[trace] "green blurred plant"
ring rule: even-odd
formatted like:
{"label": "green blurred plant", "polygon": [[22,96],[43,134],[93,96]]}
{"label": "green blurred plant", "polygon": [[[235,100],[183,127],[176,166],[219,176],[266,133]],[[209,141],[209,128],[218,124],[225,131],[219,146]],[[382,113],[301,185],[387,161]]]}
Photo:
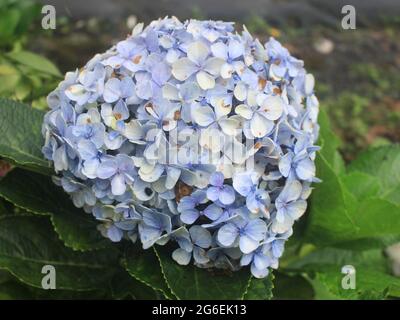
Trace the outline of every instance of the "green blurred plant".
{"label": "green blurred plant", "polygon": [[36,2],[28,0],[16,1],[18,0],[0,0],[0,84],[0,96],[31,103],[35,107],[42,109],[46,107],[45,96],[54,88],[61,77],[61,74],[57,67],[45,57],[29,51],[25,49],[27,41],[32,34],[31,29],[33,22],[40,17],[40,7]]}

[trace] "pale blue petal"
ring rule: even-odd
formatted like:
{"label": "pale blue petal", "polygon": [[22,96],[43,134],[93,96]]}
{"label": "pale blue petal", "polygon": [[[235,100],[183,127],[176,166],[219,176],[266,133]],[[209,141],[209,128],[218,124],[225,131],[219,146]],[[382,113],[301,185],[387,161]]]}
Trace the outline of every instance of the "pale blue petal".
{"label": "pale blue petal", "polygon": [[232,204],[235,200],[235,192],[233,188],[231,186],[225,185],[222,189],[219,194],[219,200],[222,204],[227,205],[228,205]]}
{"label": "pale blue petal", "polygon": [[243,254],[241,258],[240,263],[241,266],[246,266],[253,262],[254,253],[250,253],[248,254]]}
{"label": "pale blue petal", "polygon": [[223,214],[223,209],[214,204],[210,204],[203,212],[206,217],[207,217],[211,220],[217,220],[220,216],[221,218],[222,212]]}
{"label": "pale blue petal", "polygon": [[179,248],[175,250],[174,250],[172,254],[172,257],[178,264],[183,265],[187,265],[190,263],[191,257],[191,253],[184,250],[184,249]]}
{"label": "pale blue petal", "polygon": [[257,249],[259,245],[259,241],[254,240],[254,239],[249,237],[245,235],[241,235],[239,241],[239,247],[241,251],[245,254],[247,254]]}
{"label": "pale blue petal", "polygon": [[239,232],[237,228],[234,224],[230,223],[228,223],[221,227],[218,231],[217,238],[220,243],[224,246],[231,246],[235,241],[239,234]]}
{"label": "pale blue petal", "polygon": [[220,191],[221,190],[217,187],[209,187],[207,190],[207,197],[209,200],[214,202],[214,201],[218,200]]}
{"label": "pale blue petal", "polygon": [[126,187],[125,178],[123,174],[115,174],[111,181],[111,190],[114,195],[121,195],[125,193],[126,189]]}
{"label": "pale blue petal", "polygon": [[279,170],[284,177],[288,177],[290,173],[292,165],[293,155],[293,153],[289,152],[286,154],[280,159],[279,164]]}
{"label": "pale blue petal", "polygon": [[116,162],[112,160],[107,160],[109,161],[105,161],[99,165],[97,172],[97,176],[101,179],[107,179],[111,177],[115,174],[117,170],[117,166]]}
{"label": "pale blue petal", "polygon": [[118,242],[122,239],[123,233],[120,229],[114,226],[110,226],[107,230],[107,235],[110,240],[114,242]]}
{"label": "pale blue petal", "polygon": [[267,231],[267,227],[265,222],[263,220],[259,219],[254,219],[249,221],[245,228],[245,234],[255,240],[260,241],[264,240]]}
{"label": "pale blue petal", "polygon": [[106,82],[103,95],[104,100],[108,103],[112,103],[116,101],[120,98],[121,94],[121,82],[119,79],[115,78],[111,78]]}
{"label": "pale blue petal", "polygon": [[180,218],[182,222],[188,224],[192,224],[198,219],[199,215],[199,214],[198,210],[194,209],[190,209],[192,210],[186,210],[181,213]]}
{"label": "pale blue petal", "polygon": [[307,202],[304,200],[299,200],[289,204],[286,206],[287,214],[294,220],[295,220],[299,218],[303,215],[306,210],[307,206]]}
{"label": "pale blue petal", "polygon": [[195,225],[197,226],[192,226],[189,230],[190,236],[192,240],[193,244],[205,249],[211,246],[211,235],[209,231],[200,226]]}
{"label": "pale blue petal", "polygon": [[254,256],[253,262],[256,268],[260,270],[263,270],[269,267],[270,265],[270,258],[264,254],[262,253],[256,253]]}
{"label": "pale blue petal", "polygon": [[297,175],[300,179],[305,180],[309,180],[315,176],[316,170],[314,162],[311,159],[307,158],[303,160],[302,160],[297,163],[296,172]]}
{"label": "pale blue petal", "polygon": [[251,272],[254,277],[259,279],[264,278],[268,276],[269,272],[268,268],[264,269],[257,269],[253,263],[251,266]]}
{"label": "pale blue petal", "polygon": [[196,262],[200,264],[204,264],[208,263],[210,259],[209,258],[207,255],[207,252],[203,249],[198,247],[194,247],[193,252],[193,257]]}
{"label": "pale blue petal", "polygon": [[214,186],[221,187],[222,187],[224,180],[224,175],[220,172],[215,172],[211,175],[210,180],[210,184]]}

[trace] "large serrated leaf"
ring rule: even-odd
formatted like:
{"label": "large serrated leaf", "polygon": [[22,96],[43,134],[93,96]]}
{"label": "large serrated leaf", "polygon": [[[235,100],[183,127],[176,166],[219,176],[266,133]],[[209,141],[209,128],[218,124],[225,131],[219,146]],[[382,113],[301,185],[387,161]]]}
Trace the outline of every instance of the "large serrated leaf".
{"label": "large serrated leaf", "polygon": [[[400,292],[400,280],[387,272],[387,266],[381,250],[370,250],[362,252],[355,252],[347,249],[326,248],[314,251],[290,265],[288,269],[295,270],[301,270],[301,272],[309,272],[316,273],[317,280],[324,285],[326,289],[338,298],[347,299],[368,299],[372,298],[383,297],[388,294],[394,296],[398,296]],[[355,271],[355,289],[346,289],[342,287],[342,280],[345,275],[342,271],[342,266],[353,266]]]}
{"label": "large serrated leaf", "polygon": [[243,297],[243,299],[248,300],[269,300],[273,298],[273,292],[274,286],[273,282],[274,280],[274,276],[272,272],[270,272],[268,276],[265,278],[261,279],[257,279],[253,277],[249,280],[249,284],[246,292]]}
{"label": "large serrated leaf", "polygon": [[98,222],[89,214],[80,209],[76,208],[69,197],[61,188],[56,186],[49,177],[20,169],[14,169],[5,178],[0,181],[0,196],[13,203],[18,207],[37,214],[50,215],[52,222],[57,233],[67,246],[77,250],[89,250],[112,246],[110,241],[101,236],[100,232],[96,228]]}
{"label": "large serrated leaf", "polygon": [[336,245],[343,247],[344,242],[348,245],[355,244],[360,248],[364,247],[361,242],[365,240],[368,244],[387,245],[400,237],[400,206],[389,201],[378,197],[377,193],[376,179],[367,174],[354,171],[347,175],[337,175],[322,154],[317,157],[317,171],[323,182],[317,186],[312,197],[310,214],[306,240],[319,246]]}
{"label": "large serrated leaf", "polygon": [[206,299],[215,300],[234,299],[232,300],[242,299],[246,292],[251,277],[248,269],[244,268],[236,272],[229,273],[216,269],[203,269],[193,265],[183,266],[176,263],[171,257],[167,250],[157,248],[156,252],[160,262],[162,271],[166,281],[173,294],[180,299],[187,300],[185,299],[199,300]]}
{"label": "large serrated leaf", "polygon": [[167,285],[163,276],[159,262],[153,250],[144,250],[137,246],[130,246],[125,254],[124,264],[126,269],[131,276],[136,280],[146,285],[154,290],[161,292],[165,297],[170,299],[174,298],[174,297]]}
{"label": "large serrated leaf", "polygon": [[6,269],[21,281],[32,286],[40,288],[43,279],[42,268],[46,265],[51,265],[55,267],[56,273],[56,288],[61,289],[83,291],[104,288],[115,272],[118,265],[118,251],[109,249],[80,253],[65,247],[54,232],[46,217],[34,216],[0,216],[0,268]]}
{"label": "large serrated leaf", "polygon": [[51,174],[49,162],[44,159],[41,150],[44,142],[41,131],[44,114],[43,112],[32,108],[24,104],[6,99],[0,98],[0,156],[7,159],[19,166],[25,167],[32,170],[47,174]]}
{"label": "large serrated leaf", "polygon": [[324,181],[316,186],[312,196],[308,220],[308,225],[306,235],[307,241],[321,245],[325,245],[337,242],[344,239],[350,239],[354,233],[358,232],[358,228],[350,216],[345,204],[345,196],[341,182],[339,178],[322,154],[317,155],[317,175]]}
{"label": "large serrated leaf", "polygon": [[120,300],[121,299],[126,299],[147,300],[152,300],[160,298],[161,294],[159,295],[155,290],[141,282],[130,276],[129,273],[124,270],[119,271],[121,272],[116,273],[110,283],[112,298]]}
{"label": "large serrated leaf", "polygon": [[364,152],[354,161],[349,165],[348,170],[351,172],[357,171],[366,173],[377,178],[381,187],[380,192],[380,196],[396,204],[400,204],[400,145],[390,145],[377,148],[370,149]]}
{"label": "large serrated leaf", "polygon": [[319,145],[322,147],[320,152],[328,162],[335,173],[344,173],[345,169],[344,161],[338,151],[338,149],[341,143],[340,139],[335,135],[331,128],[329,118],[325,110],[321,109],[319,113],[318,122],[320,126],[319,139]]}

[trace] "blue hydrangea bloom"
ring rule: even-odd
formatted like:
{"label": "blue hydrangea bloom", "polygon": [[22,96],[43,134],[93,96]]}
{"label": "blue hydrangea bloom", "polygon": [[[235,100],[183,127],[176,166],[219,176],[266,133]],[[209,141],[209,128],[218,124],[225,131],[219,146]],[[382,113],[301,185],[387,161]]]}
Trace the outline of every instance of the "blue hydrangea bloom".
{"label": "blue hydrangea bloom", "polygon": [[125,240],[140,242],[144,250],[156,245],[173,244],[172,258],[182,266],[191,263],[204,268],[228,268],[234,271],[249,265],[252,275],[261,278],[267,276],[270,268],[277,268],[287,240],[291,235],[293,224],[305,213],[312,183],[318,182],[314,163],[318,133],[318,100],[314,93],[314,77],[305,70],[302,61],[290,55],[289,51],[273,38],[263,45],[244,28],[241,33],[235,32],[233,22],[191,20],[182,22],[175,18],[166,18],[151,22],[146,28],[139,23],[129,36],[104,53],[95,55],[83,68],[66,74],[65,78],[48,97],[49,112],[45,116],[43,127],[45,157],[53,162],[56,174],[53,180],[69,194],[75,206],[82,208],[98,220],[100,233],[114,242]]}

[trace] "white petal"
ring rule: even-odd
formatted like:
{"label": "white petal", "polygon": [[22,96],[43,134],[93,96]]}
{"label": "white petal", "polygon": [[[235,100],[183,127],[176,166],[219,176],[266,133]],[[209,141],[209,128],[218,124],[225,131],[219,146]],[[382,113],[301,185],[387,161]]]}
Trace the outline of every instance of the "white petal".
{"label": "white petal", "polygon": [[215,80],[214,77],[203,71],[201,71],[197,73],[196,78],[199,85],[203,90],[206,90],[214,88],[215,84]]}
{"label": "white petal", "polygon": [[273,126],[273,122],[270,121],[265,118],[258,113],[255,113],[252,118],[250,123],[251,133],[256,137],[260,138],[265,136],[272,130]]}
{"label": "white petal", "polygon": [[183,81],[190,77],[197,69],[196,65],[190,60],[187,58],[182,58],[173,63],[172,68],[172,73],[174,77],[178,80]]}
{"label": "white petal", "polygon": [[227,115],[231,112],[232,106],[232,100],[227,97],[228,96],[224,96],[220,97],[213,97],[212,101],[211,102],[215,109],[215,111],[217,118],[220,118]]}
{"label": "white petal", "polygon": [[235,136],[237,134],[237,130],[240,126],[240,122],[236,119],[229,118],[225,119],[222,119],[218,121],[218,123],[224,133],[231,136]]}
{"label": "white petal", "polygon": [[308,74],[305,76],[304,83],[304,87],[305,93],[307,96],[312,94],[314,88],[315,82],[314,76],[312,74]]}
{"label": "white petal", "polygon": [[191,112],[191,116],[194,122],[195,122],[201,126],[207,126],[214,122],[215,120],[215,115],[211,107],[207,106],[201,106],[198,104],[194,104],[192,107]]}
{"label": "white petal", "polygon": [[235,86],[234,91],[234,95],[236,99],[240,101],[244,101],[246,99],[247,95],[247,91],[246,86],[244,83],[240,82]]}
{"label": "white petal", "polygon": [[284,106],[283,100],[278,96],[268,96],[263,100],[261,108],[264,112],[267,119],[272,121],[276,120],[280,118],[283,112]]}
{"label": "white petal", "polygon": [[204,70],[213,75],[216,76],[220,74],[221,68],[225,62],[224,60],[217,58],[211,58],[207,60],[204,66]]}
{"label": "white petal", "polygon": [[124,135],[125,137],[132,141],[136,141],[142,139],[144,134],[144,130],[143,130],[142,126],[138,120],[134,120],[134,119],[129,122],[130,123],[125,124],[125,128]]}
{"label": "white petal", "polygon": [[164,98],[166,99],[173,100],[179,100],[179,90],[173,85],[169,83],[166,83],[162,89],[162,93]]}
{"label": "white petal", "polygon": [[239,115],[248,120],[252,119],[253,115],[253,112],[251,108],[244,104],[240,104],[242,105],[238,105],[235,109],[235,113]]}
{"label": "white petal", "polygon": [[221,74],[222,78],[227,79],[231,78],[232,74],[233,74],[234,70],[233,66],[230,64],[226,63],[222,65],[221,70]]}
{"label": "white petal", "polygon": [[216,42],[218,43],[214,43],[211,47],[212,54],[216,57],[220,58],[224,60],[227,60],[228,56],[228,48],[225,44],[221,42]]}
{"label": "white petal", "polygon": [[190,44],[187,51],[187,55],[189,59],[197,64],[201,64],[205,61],[208,56],[210,52],[209,48],[204,43],[200,41],[197,41],[191,44]]}
{"label": "white petal", "polygon": [[221,142],[221,133],[219,130],[211,128],[207,128],[206,130],[202,130],[201,133],[199,141],[200,146],[213,152],[218,152],[220,151],[222,147]]}

